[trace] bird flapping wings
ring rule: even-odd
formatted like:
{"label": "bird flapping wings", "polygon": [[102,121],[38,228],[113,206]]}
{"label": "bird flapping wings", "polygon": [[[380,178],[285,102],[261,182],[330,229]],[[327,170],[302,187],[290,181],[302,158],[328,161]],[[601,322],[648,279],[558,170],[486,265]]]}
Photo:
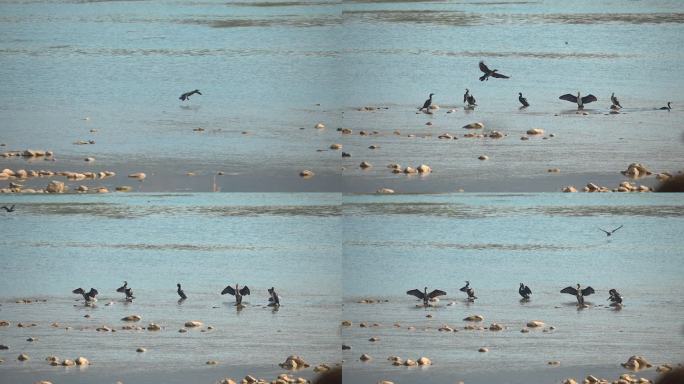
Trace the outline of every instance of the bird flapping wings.
{"label": "bird flapping wings", "polygon": [[565,94],[561,96],[560,95],[559,99],[569,101],[575,103],[577,102],[577,97],[571,94]]}
{"label": "bird flapping wings", "polygon": [[239,292],[241,293],[240,294],[244,296],[245,295],[250,295],[250,291],[248,287],[246,286],[242,287]]}
{"label": "bird flapping wings", "polygon": [[425,299],[424,293],[421,291],[417,289],[413,289],[406,292],[408,295],[412,295],[422,300]]}
{"label": "bird flapping wings", "polygon": [[486,74],[490,73],[491,71],[482,60],[481,62],[480,60],[479,65],[479,69]]}
{"label": "bird flapping wings", "polygon": [[578,292],[577,289],[571,286],[568,286],[560,291],[560,293],[565,293],[573,295],[577,295]]}

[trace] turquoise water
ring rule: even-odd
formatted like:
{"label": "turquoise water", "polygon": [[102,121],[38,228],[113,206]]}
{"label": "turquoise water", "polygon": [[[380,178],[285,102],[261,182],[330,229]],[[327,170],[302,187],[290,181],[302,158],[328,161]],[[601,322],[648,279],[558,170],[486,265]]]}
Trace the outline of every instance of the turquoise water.
{"label": "turquoise water", "polygon": [[[0,342],[11,349],[0,353],[5,362],[0,367],[0,379],[4,372],[61,373],[42,360],[49,355],[73,358],[86,355],[93,363],[91,372],[131,372],[202,368],[207,360],[218,360],[220,367],[265,367],[273,371],[289,355],[298,354],[314,364],[339,362],[338,324],[341,308],[340,195],[218,194],[182,195],[139,194],[101,197],[65,196],[36,197],[16,196],[10,200],[18,206],[15,214],[2,217],[2,269],[0,318],[11,322],[13,326],[0,329]],[[244,298],[247,308],[237,312],[232,297],[219,295],[226,284],[250,286],[251,295]],[[159,332],[121,330],[121,318],[131,314],[141,314],[143,327],[154,321],[164,328]],[[101,293],[96,308],[85,307],[71,291],[78,287],[95,287]],[[199,320],[216,328],[205,332],[191,330],[187,333],[177,333],[187,320]],[[267,308],[268,288],[274,286],[280,295],[282,306],[277,312]],[[114,291],[126,280],[137,298],[131,303],[123,303],[123,295]],[[180,281],[188,298],[184,303],[177,303],[176,285]],[[16,304],[16,299],[45,298],[46,303]],[[33,359],[20,365],[15,356],[23,351]],[[117,333],[97,332],[95,328],[104,325],[118,329]],[[19,322],[37,323],[35,328],[17,328]],[[149,349],[144,355],[134,353],[139,346]],[[29,335],[39,340],[32,343],[25,341]],[[61,324],[58,328],[50,327],[53,322]]]}
{"label": "turquoise water", "polygon": [[[681,160],[679,119],[684,86],[681,76],[674,76],[682,60],[683,15],[679,1],[549,1],[458,2],[338,2],[70,1],[1,1],[0,11],[0,78],[9,92],[0,105],[0,141],[10,149],[41,148],[54,150],[58,161],[33,167],[78,171],[131,168],[153,174],[161,169],[179,176],[191,171],[208,176],[218,171],[261,178],[262,183],[244,188],[245,180],[218,179],[222,191],[265,191],[270,177],[295,176],[304,167],[321,176],[339,175],[342,166],[348,183],[341,184],[348,191],[371,192],[384,185],[405,191],[504,191],[480,182],[511,183],[517,191],[556,191],[568,183],[604,182],[616,185],[629,162],[643,162],[655,171],[680,171]],[[484,121],[487,130],[499,130],[509,136],[500,140],[484,139],[438,140],[436,136],[445,132],[462,136],[462,125],[475,121]],[[436,171],[426,183],[391,174],[384,166],[390,163],[415,166],[426,162]],[[600,101],[587,106],[588,116],[575,115],[572,104],[558,100],[559,94],[580,92],[596,94]],[[482,59],[512,78],[479,83],[477,61]],[[442,108],[431,116],[414,113],[431,91]],[[535,126],[555,135],[554,140],[519,141],[519,136]],[[465,87],[477,97],[479,108],[469,113],[462,111],[461,99]],[[610,93],[615,92],[625,107],[621,115],[607,115]],[[354,157],[342,160],[338,151],[316,152],[338,141]],[[198,88],[204,93],[183,104],[177,98],[183,92]],[[519,112],[516,93],[524,92],[533,107]],[[1,159],[0,167],[27,168],[21,159]],[[364,105],[387,106],[388,110],[357,112]],[[341,137],[335,128],[352,127],[354,135]],[[375,166],[364,172],[357,167],[363,159]],[[672,100],[673,112],[654,111]],[[72,145],[77,140],[96,140],[96,145]],[[561,175],[546,175],[547,168],[561,168]],[[321,120],[328,128],[318,132],[312,127]],[[358,136],[360,130],[379,132],[374,136]],[[98,159],[91,165],[82,162],[87,155]],[[476,160],[483,153],[491,158],[486,163]],[[207,183],[192,190],[208,191]],[[370,144],[380,145],[380,150],[368,150]],[[459,107],[454,114],[445,114],[453,106]],[[169,189],[168,183],[151,191]],[[304,190],[301,185],[286,190]]]}
{"label": "turquoise water", "polygon": [[[560,360],[561,366],[586,375],[605,369],[618,373],[629,355],[642,355],[655,362],[683,361],[682,335],[684,305],[681,276],[684,270],[681,229],[684,224],[684,200],[678,195],[637,195],[495,194],[460,194],[452,195],[353,196],[344,200],[344,317],[355,324],[342,330],[342,338],[353,349],[342,352],[351,376],[412,382],[439,376],[434,382],[452,382],[491,369],[512,374],[509,382],[530,382],[528,371],[536,382],[561,382],[569,373],[547,365],[548,360]],[[447,291],[435,309],[416,308],[417,300],[403,292],[422,287]],[[425,355],[433,360],[432,374],[393,366],[385,359],[392,355],[415,359]],[[592,306],[578,311],[574,297],[558,293],[562,288],[579,283],[592,286],[597,294],[587,297]],[[507,327],[501,332],[463,330],[464,318],[474,313],[485,316],[484,327],[496,322]],[[624,296],[624,307],[620,312],[607,307],[608,289],[615,288]],[[557,329],[549,332],[534,330],[527,334],[519,332],[529,320],[540,320]],[[521,303],[517,287],[522,281],[534,291],[530,302]],[[469,304],[460,289],[465,283],[469,279],[478,299]],[[625,225],[609,239],[597,227],[611,229]],[[358,304],[363,297],[389,301],[376,304]],[[460,331],[453,334],[436,330],[445,323]],[[375,358],[369,364],[358,361],[363,352]],[[479,347],[488,347],[489,353],[477,353]],[[367,341],[372,336],[381,338],[377,343]],[[380,326],[359,327],[361,322]],[[489,382],[506,380],[498,377]]]}

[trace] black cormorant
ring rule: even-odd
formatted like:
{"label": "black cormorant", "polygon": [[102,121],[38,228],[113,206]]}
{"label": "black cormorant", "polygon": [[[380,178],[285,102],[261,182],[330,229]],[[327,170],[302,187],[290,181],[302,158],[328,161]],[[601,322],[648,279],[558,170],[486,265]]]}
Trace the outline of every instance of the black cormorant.
{"label": "black cormorant", "polygon": [[9,212],[14,212],[15,210],[15,206],[14,204],[10,207],[4,206],[0,207],[0,209],[4,209],[6,212],[11,213]]}
{"label": "black cormorant", "polygon": [[446,295],[446,292],[436,289],[429,293],[427,291],[427,287],[425,287],[423,292],[417,289],[410,290],[406,292],[408,295],[412,295],[422,300],[424,306],[429,306],[429,300],[441,296]]}
{"label": "black cormorant", "polygon": [[584,305],[584,297],[595,293],[594,289],[589,286],[583,289],[580,289],[580,284],[577,284],[577,288],[569,286],[561,290],[560,292],[570,294],[576,296],[578,305]]}
{"label": "black cormorant", "polygon": [[468,301],[473,301],[478,298],[474,295],[474,291],[470,286],[469,287],[470,283],[469,281],[466,281],[466,285],[461,288],[460,289],[461,292],[463,292],[467,293],[468,297]]}
{"label": "black cormorant", "polygon": [[671,109],[671,102],[668,102],[666,107],[662,107],[658,109],[660,110],[666,110],[670,111]]}
{"label": "black cormorant", "polygon": [[240,289],[238,284],[236,284],[235,288],[231,287],[232,286],[228,286],[220,293],[223,295],[227,293],[235,296],[236,300],[236,304],[235,305],[237,306],[242,304],[242,297],[245,295],[250,295],[250,291],[248,287],[246,286],[245,286]]}
{"label": "black cormorant", "polygon": [[433,93],[430,93],[429,96],[430,97],[426,100],[421,108],[419,108],[419,111],[425,110],[429,111],[429,108],[432,102]]}
{"label": "black cormorant", "polygon": [[200,91],[197,89],[194,90],[189,92],[187,92],[182,94],[179,98],[182,102],[183,101],[189,100],[190,96],[197,94],[202,95]]}
{"label": "black cormorant", "polygon": [[521,103],[523,107],[529,107],[530,104],[528,102],[526,98],[521,95],[523,94],[519,92],[519,97],[518,99],[520,103]]}
{"label": "black cormorant", "polygon": [[510,77],[496,72],[499,70],[497,69],[491,70],[485,65],[483,61],[479,61],[479,69],[485,74],[478,79],[482,81],[488,80],[489,77],[501,78],[505,78],[506,79]]}
{"label": "black cormorant", "polygon": [[476,100],[473,95],[470,94],[469,89],[466,89],[466,91],[464,95],[464,103],[467,103],[467,107],[473,108],[472,107],[476,106]]}
{"label": "black cormorant", "polygon": [[606,300],[608,300],[612,301],[611,306],[617,306],[622,304],[622,297],[619,292],[615,289],[610,289],[609,292],[610,297]]}
{"label": "black cormorant", "polygon": [[271,287],[268,291],[270,295],[269,300],[269,306],[280,306],[279,296],[278,295],[275,291],[274,287]]}
{"label": "black cormorant", "polygon": [[624,226],[622,225],[610,231],[607,231],[601,228],[598,228],[602,231],[609,237],[618,230],[622,228]]}
{"label": "black cormorant", "polygon": [[71,292],[73,293],[82,295],[87,305],[89,303],[95,302],[97,301],[96,297],[99,293],[96,289],[92,288],[91,288],[89,292],[85,292],[85,290],[79,287]]}
{"label": "black cormorant", "polygon": [[187,299],[187,297],[184,292],[181,288],[181,284],[179,283],[177,283],[177,292],[180,297],[181,300],[183,300]]}
{"label": "black cormorant", "polygon": [[564,100],[578,104],[577,105],[579,110],[583,109],[585,104],[597,101],[597,98],[593,95],[590,94],[586,96],[582,97],[580,97],[580,93],[578,92],[577,96],[575,96],[571,94],[565,94],[559,97],[559,99]]}
{"label": "black cormorant", "polygon": [[525,285],[521,282],[519,288],[519,293],[524,299],[528,299],[531,297],[528,295],[532,294],[532,292],[529,287]]}
{"label": "black cormorant", "polygon": [[617,98],[615,97],[614,93],[612,93],[611,98],[612,105],[616,106],[620,108],[622,108],[622,107],[619,102]]}

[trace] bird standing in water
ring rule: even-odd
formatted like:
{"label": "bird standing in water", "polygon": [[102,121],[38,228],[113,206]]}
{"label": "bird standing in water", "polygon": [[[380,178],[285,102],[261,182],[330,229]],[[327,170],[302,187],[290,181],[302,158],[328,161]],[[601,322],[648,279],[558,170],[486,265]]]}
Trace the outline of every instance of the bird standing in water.
{"label": "bird standing in water", "polygon": [[464,95],[463,102],[467,104],[467,108],[475,108],[473,107],[477,105],[476,103],[476,100],[473,95],[470,94],[469,89],[464,90],[466,91]]}
{"label": "bird standing in water", "polygon": [[617,98],[616,98],[614,93],[612,93],[611,98],[612,105],[620,108],[621,109],[622,107],[619,102]]}
{"label": "bird standing in water", "polygon": [[441,296],[446,295],[446,292],[436,289],[429,293],[427,291],[427,287],[424,287],[424,292],[417,289],[410,290],[406,292],[409,295],[413,295],[419,299],[423,300],[423,306],[429,306],[429,301],[434,298]]}
{"label": "bird standing in water", "polygon": [[177,283],[177,292],[180,297],[180,300],[184,300],[188,298],[187,297],[184,292],[181,288],[181,284],[179,283]]}
{"label": "bird standing in water", "polygon": [[525,97],[523,97],[522,93],[519,92],[519,97],[518,99],[521,104],[522,104],[522,108],[530,107],[528,106],[530,105]]}
{"label": "bird standing in water", "polygon": [[434,95],[435,94],[431,93],[429,94],[429,98],[425,101],[423,105],[419,110],[420,111],[424,110],[429,111],[429,107],[430,107],[432,102],[432,98]]}
{"label": "bird standing in water", "polygon": [[468,297],[467,300],[471,302],[475,302],[473,301],[478,298],[475,296],[474,289],[470,288],[470,282],[468,281],[466,281],[466,285],[461,288],[460,289],[461,292],[463,292],[467,293]]}
{"label": "bird standing in water", "polygon": [[530,296],[528,295],[532,294],[532,292],[529,287],[525,285],[522,283],[520,283],[519,290],[519,294],[526,300],[530,299]]}
{"label": "bird standing in water", "polygon": [[226,294],[230,294],[235,296],[236,300],[236,304],[234,305],[238,306],[242,305],[242,300],[243,296],[248,295],[250,295],[250,291],[248,287],[246,286],[245,286],[240,289],[238,284],[236,284],[235,288],[231,287],[230,285],[225,288],[224,289],[221,293],[222,295]]}
{"label": "bird standing in water", "polygon": [[281,306],[280,305],[279,297],[278,295],[275,291],[274,287],[271,287],[268,291],[270,295],[269,300],[268,298],[269,303],[268,306],[277,307]]}
{"label": "bird standing in water", "polygon": [[659,108],[659,110],[666,110],[670,111],[671,109],[671,102],[667,102],[667,106]]}
{"label": "bird standing in water", "polygon": [[99,293],[96,289],[92,288],[87,292],[83,289],[79,287],[71,292],[73,293],[82,295],[85,301],[86,305],[93,303],[97,301],[96,297]]}
{"label": "bird standing in water", "polygon": [[586,104],[597,101],[597,98],[593,95],[590,94],[586,96],[582,97],[578,91],[577,96],[570,94],[565,94],[559,97],[559,99],[564,100],[571,102],[576,103],[578,107],[578,111],[584,109],[584,104]]}
{"label": "bird standing in water", "polygon": [[595,293],[594,289],[589,286],[583,289],[580,288],[579,282],[576,287],[576,288],[569,286],[565,288],[560,291],[562,293],[570,294],[575,296],[579,305],[584,305],[584,297]]}

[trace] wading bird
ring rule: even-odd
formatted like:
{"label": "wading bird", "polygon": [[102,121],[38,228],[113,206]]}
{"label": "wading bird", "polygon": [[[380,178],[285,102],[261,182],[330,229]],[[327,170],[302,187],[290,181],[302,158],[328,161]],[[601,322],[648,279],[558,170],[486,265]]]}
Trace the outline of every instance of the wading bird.
{"label": "wading bird", "polygon": [[532,294],[532,292],[529,287],[525,285],[521,282],[519,288],[519,293],[523,298],[524,299],[528,299],[531,297],[528,295]]}
{"label": "wading bird", "polygon": [[529,105],[530,105],[525,97],[523,97],[522,93],[519,92],[519,97],[518,99],[521,104],[522,104],[523,108],[529,107]]}
{"label": "wading bird", "polygon": [[609,292],[609,297],[607,300],[611,301],[611,306],[617,306],[621,305],[623,300],[622,297],[619,292],[615,289],[610,289]]}
{"label": "wading bird", "polygon": [[498,73],[498,69],[491,70],[485,65],[483,61],[479,61],[479,69],[485,74],[478,79],[482,81],[488,80],[489,77],[502,78],[507,79],[510,77],[505,75]]}
{"label": "wading bird", "polygon": [[435,94],[431,93],[429,94],[429,98],[425,101],[423,105],[419,110],[420,111],[424,110],[429,111],[429,107],[430,107],[432,102],[432,98],[434,95]]}
{"label": "wading bird", "polygon": [[623,225],[620,226],[610,231],[607,231],[601,228],[598,229],[605,233],[608,237],[612,236],[613,232],[614,233],[623,227]]}
{"label": "wading bird", "polygon": [[463,102],[466,103],[468,108],[472,108],[477,105],[476,102],[476,100],[473,95],[470,94],[469,89],[466,89],[466,91],[464,95]]}
{"label": "wading bird", "polygon": [[576,288],[569,286],[565,288],[560,291],[561,293],[565,293],[573,295],[577,298],[578,305],[584,305],[584,297],[595,293],[594,289],[589,286],[583,289],[580,289],[580,284],[578,283]]}
{"label": "wading bird", "polygon": [[177,283],[177,292],[181,300],[183,300],[187,299],[187,297],[184,292],[181,288],[181,284],[179,283]]}
{"label": "wading bird", "polygon": [[6,212],[10,213],[15,211],[15,206],[14,204],[10,207],[4,206],[0,207],[0,209],[4,209]]}
{"label": "wading bird", "polygon": [[189,100],[190,96],[194,95],[195,94],[202,95],[200,91],[197,89],[194,90],[189,92],[187,92],[182,94],[179,98],[182,102],[183,101]]}
{"label": "wading bird", "polygon": [[91,288],[89,292],[85,292],[85,290],[79,287],[71,292],[73,293],[82,295],[86,303],[87,304],[92,303],[97,301],[96,296],[98,295],[98,291],[96,289],[92,288]]}
{"label": "wading bird", "polygon": [[235,296],[236,300],[236,304],[235,305],[237,306],[242,304],[242,297],[246,295],[250,295],[250,291],[248,287],[246,286],[245,286],[240,289],[238,284],[236,284],[235,288],[231,287],[230,285],[225,288],[224,289],[221,293],[222,295],[226,294],[230,294]]}
{"label": "wading bird", "polygon": [[460,289],[461,292],[463,292],[467,293],[468,297],[468,301],[473,301],[478,298],[476,297],[473,289],[469,287],[470,283],[469,281],[466,281],[466,285],[461,288]]}
{"label": "wading bird", "polygon": [[584,108],[584,104],[586,104],[597,101],[597,98],[593,95],[590,94],[586,96],[582,97],[580,96],[580,92],[578,92],[577,96],[570,94],[565,94],[559,97],[559,99],[564,100],[571,102],[576,103],[578,107],[578,110],[582,110]]}
{"label": "wading bird", "polygon": [[125,293],[127,288],[127,281],[124,281],[124,284],[120,287],[116,289],[116,292],[123,293]]}
{"label": "wading bird", "polygon": [[615,96],[613,92],[611,96],[611,101],[613,106],[618,106],[616,107],[622,108],[622,107],[619,102],[617,98]]}
{"label": "wading bird", "polygon": [[409,295],[413,295],[419,299],[423,300],[423,306],[429,306],[429,301],[434,298],[441,296],[446,295],[446,292],[442,291],[443,290],[436,289],[429,293],[427,291],[427,287],[425,287],[423,292],[417,289],[410,290],[406,292]]}
{"label": "wading bird", "polygon": [[270,295],[269,300],[268,298],[269,302],[268,306],[273,306],[275,307],[280,306],[279,296],[278,295],[275,291],[274,287],[271,287],[268,291]]}

